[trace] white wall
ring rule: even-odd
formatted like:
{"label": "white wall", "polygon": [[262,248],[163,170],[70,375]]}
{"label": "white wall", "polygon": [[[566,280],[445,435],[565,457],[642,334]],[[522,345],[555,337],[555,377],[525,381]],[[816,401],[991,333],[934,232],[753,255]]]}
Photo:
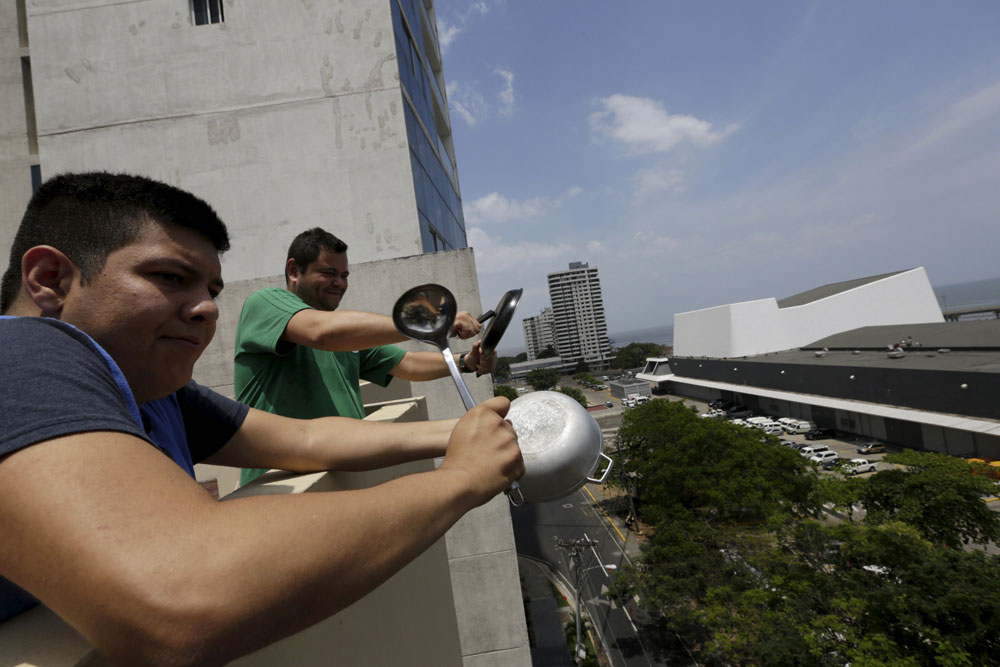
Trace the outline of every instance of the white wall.
{"label": "white wall", "polygon": [[739,357],[797,348],[834,334],[862,327],[909,323],[942,322],[943,316],[924,269],[920,267],[798,306],[779,308],[774,298],[738,303],[676,314],[674,318],[674,351],[677,356]]}

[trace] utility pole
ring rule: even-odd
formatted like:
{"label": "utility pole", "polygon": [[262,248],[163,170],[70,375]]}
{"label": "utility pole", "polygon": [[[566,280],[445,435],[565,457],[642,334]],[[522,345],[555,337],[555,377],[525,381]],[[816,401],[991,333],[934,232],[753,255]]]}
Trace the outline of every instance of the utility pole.
{"label": "utility pole", "polygon": [[576,636],[575,655],[575,661],[577,665],[581,664],[586,655],[585,645],[582,639],[581,624],[580,592],[583,572],[580,563],[580,554],[585,549],[598,546],[598,541],[589,539],[580,539],[569,541],[559,540],[556,545],[558,549],[568,550],[569,556],[570,568],[573,574],[575,594]]}

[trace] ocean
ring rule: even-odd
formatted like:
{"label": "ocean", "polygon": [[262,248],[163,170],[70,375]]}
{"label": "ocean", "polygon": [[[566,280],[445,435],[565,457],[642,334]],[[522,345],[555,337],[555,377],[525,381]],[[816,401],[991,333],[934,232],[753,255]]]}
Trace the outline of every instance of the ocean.
{"label": "ocean", "polygon": [[990,279],[938,286],[934,286],[933,289],[943,310],[987,306],[1000,305],[1000,277]]}
{"label": "ocean", "polygon": [[662,325],[660,326],[647,328],[613,333],[608,333],[611,340],[612,347],[620,348],[632,343],[652,343],[660,345],[669,346],[673,344],[673,325]]}

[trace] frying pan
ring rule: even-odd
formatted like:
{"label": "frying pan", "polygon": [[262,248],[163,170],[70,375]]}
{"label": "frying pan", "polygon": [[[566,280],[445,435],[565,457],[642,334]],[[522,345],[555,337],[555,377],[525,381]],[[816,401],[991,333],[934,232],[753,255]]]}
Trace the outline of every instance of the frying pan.
{"label": "frying pan", "polygon": [[519,288],[507,292],[502,296],[495,310],[488,311],[479,317],[478,322],[483,323],[488,319],[493,318],[481,333],[481,347],[483,355],[488,357],[496,348],[510,323],[522,294],[524,290]]}

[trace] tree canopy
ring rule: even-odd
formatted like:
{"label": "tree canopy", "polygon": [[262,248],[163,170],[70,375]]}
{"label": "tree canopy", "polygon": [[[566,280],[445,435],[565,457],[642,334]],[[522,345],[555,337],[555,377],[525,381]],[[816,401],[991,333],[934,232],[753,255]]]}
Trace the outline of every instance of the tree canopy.
{"label": "tree canopy", "polygon": [[547,390],[555,387],[559,380],[560,374],[558,370],[550,368],[536,369],[528,373],[525,381],[537,391]]}
{"label": "tree canopy", "polygon": [[647,357],[660,357],[665,355],[666,351],[666,347],[653,343],[631,343],[617,350],[615,358],[611,366],[616,369],[623,369],[636,368],[644,365]]}
{"label": "tree canopy", "polygon": [[585,408],[588,406],[588,402],[584,394],[578,389],[574,387],[559,386],[558,391],[571,397],[579,403]]}
{"label": "tree canopy", "polygon": [[516,389],[509,385],[502,384],[494,386],[494,396],[503,396],[513,401],[518,395]]}
{"label": "tree canopy", "polygon": [[540,351],[537,357],[539,359],[549,358],[553,358],[558,356],[557,352],[553,346],[549,345]]}
{"label": "tree canopy", "polygon": [[[1000,647],[1000,558],[966,545],[996,539],[999,516],[981,500],[992,481],[970,474],[968,462],[943,455],[910,451],[884,457],[893,465],[865,478],[824,475],[821,479],[799,454],[758,431],[700,417],[677,402],[654,401],[627,411],[618,434],[619,459],[635,479],[640,517],[653,528],[636,567],[622,569],[611,594],[624,597],[638,594],[650,616],[646,634],[675,655],[691,654],[699,664],[768,665],[973,665],[995,663]],[[840,520],[827,511],[832,507],[865,509],[857,520]]]}

